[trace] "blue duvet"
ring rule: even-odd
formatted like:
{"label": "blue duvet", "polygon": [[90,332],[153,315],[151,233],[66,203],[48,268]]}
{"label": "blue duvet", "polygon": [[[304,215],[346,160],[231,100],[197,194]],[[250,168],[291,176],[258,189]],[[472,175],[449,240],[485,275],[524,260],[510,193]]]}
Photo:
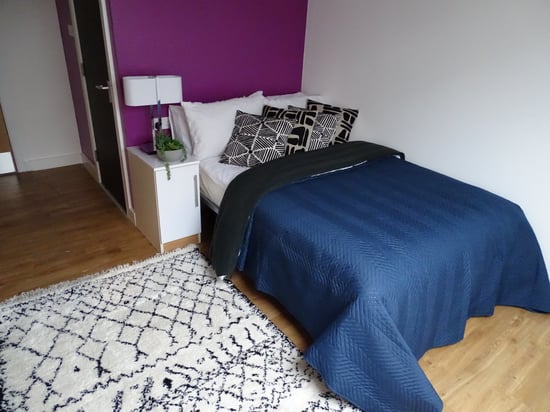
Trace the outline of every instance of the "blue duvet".
{"label": "blue duvet", "polygon": [[550,312],[550,285],[538,243],[528,222],[518,206],[493,194],[407,162],[392,158],[385,158],[288,185],[265,195],[255,208],[240,255],[239,268],[254,280],[258,289],[276,297],[313,337],[313,343],[305,354],[306,360],[318,370],[330,388],[362,409],[372,411],[441,411],[442,402],[416,361],[430,348],[453,343],[462,339],[468,317],[491,315],[495,305],[513,305],[536,311]]}

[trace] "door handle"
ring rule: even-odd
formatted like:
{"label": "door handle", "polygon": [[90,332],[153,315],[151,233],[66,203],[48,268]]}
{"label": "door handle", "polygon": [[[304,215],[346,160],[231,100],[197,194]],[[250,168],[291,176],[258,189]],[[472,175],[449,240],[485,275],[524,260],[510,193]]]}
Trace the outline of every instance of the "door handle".
{"label": "door handle", "polygon": [[99,84],[101,85],[95,85],[95,88],[98,90],[104,90],[102,91],[108,90],[111,88],[107,85]]}

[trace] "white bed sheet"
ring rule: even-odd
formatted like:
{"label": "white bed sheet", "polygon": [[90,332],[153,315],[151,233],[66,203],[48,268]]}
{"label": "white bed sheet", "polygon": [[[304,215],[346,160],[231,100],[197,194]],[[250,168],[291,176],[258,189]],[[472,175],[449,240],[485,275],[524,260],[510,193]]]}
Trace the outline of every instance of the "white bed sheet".
{"label": "white bed sheet", "polygon": [[228,184],[238,175],[248,169],[248,167],[244,167],[219,163],[220,156],[215,156],[204,159],[200,161],[200,177],[201,195],[214,204],[218,208],[219,208]]}

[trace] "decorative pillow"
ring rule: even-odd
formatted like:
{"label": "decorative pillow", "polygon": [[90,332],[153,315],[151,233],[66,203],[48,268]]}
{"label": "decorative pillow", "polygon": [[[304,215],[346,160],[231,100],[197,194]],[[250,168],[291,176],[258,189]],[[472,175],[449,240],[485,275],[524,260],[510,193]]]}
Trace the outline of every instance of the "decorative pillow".
{"label": "decorative pillow", "polygon": [[317,150],[328,147],[333,143],[337,126],[340,122],[341,116],[325,113],[320,113],[317,117],[307,151]]}
{"label": "decorative pillow", "polygon": [[301,109],[285,109],[264,105],[262,112],[262,116],[270,118],[284,119],[289,120],[294,122],[294,126],[288,137],[285,151],[285,155],[292,154],[301,151],[307,151],[318,113],[316,111]]}
{"label": "decorative pillow", "polygon": [[[308,145],[306,151],[321,149],[333,144],[335,136],[336,129],[341,119],[341,114],[336,115],[318,112]],[[308,110],[299,108],[293,106],[289,106],[289,109],[294,110]]]}
{"label": "decorative pillow", "polygon": [[342,115],[341,119],[336,129],[335,138],[333,143],[343,143],[349,140],[353,125],[359,113],[359,111],[355,109],[344,108],[326,104],[308,99],[307,104],[307,109],[312,110],[316,110],[325,113]]}
{"label": "decorative pillow", "polygon": [[193,149],[189,129],[185,115],[184,108],[180,105],[169,105],[169,120],[171,132],[171,136],[175,139],[178,140],[184,144],[187,153],[191,154]]}
{"label": "decorative pillow", "polygon": [[193,155],[199,160],[209,157],[221,155],[223,152],[231,135],[236,111],[241,110],[249,113],[260,114],[264,103],[264,98],[263,93],[259,91],[247,97],[236,98],[227,100],[209,103],[202,103],[182,102],[190,132],[193,149]]}
{"label": "decorative pillow", "polygon": [[288,136],[293,128],[293,122],[285,119],[266,118],[262,116],[243,112],[238,109],[235,119],[235,123],[231,137],[221,157],[220,162],[232,165],[251,167],[284,156],[285,148]]}

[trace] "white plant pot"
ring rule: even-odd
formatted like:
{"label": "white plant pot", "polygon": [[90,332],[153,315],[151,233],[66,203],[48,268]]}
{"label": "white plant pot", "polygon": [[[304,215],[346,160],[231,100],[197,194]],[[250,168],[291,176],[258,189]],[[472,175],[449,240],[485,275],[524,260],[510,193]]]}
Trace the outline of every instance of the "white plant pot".
{"label": "white plant pot", "polygon": [[162,152],[157,150],[157,155],[163,162],[172,163],[180,162],[180,161],[184,160],[185,156],[183,149],[176,149],[178,150],[164,151]]}

